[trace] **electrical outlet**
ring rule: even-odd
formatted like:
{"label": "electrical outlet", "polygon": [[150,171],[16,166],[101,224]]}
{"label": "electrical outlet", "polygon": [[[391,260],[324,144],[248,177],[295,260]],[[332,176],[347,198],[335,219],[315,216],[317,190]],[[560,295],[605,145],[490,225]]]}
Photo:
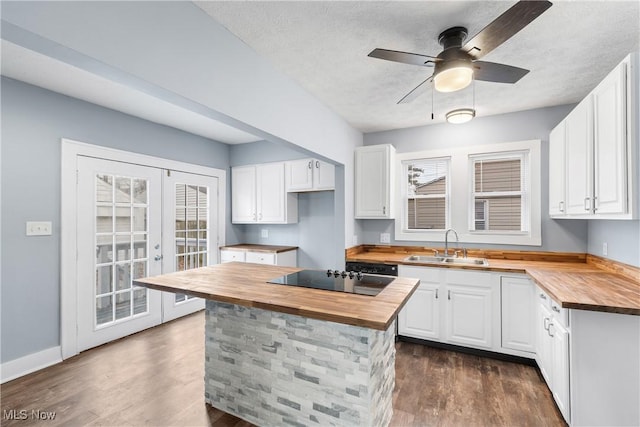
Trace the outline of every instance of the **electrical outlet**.
{"label": "electrical outlet", "polygon": [[268,234],[268,229],[261,229],[261,238],[268,238],[269,232]]}
{"label": "electrical outlet", "polygon": [[608,245],[605,241],[603,244],[603,247],[602,252],[603,256],[607,256],[608,254]]}
{"label": "electrical outlet", "polygon": [[380,236],[380,242],[383,243],[390,243],[390,233],[381,233]]}
{"label": "electrical outlet", "polygon": [[46,236],[52,234],[52,223],[47,221],[42,222],[38,222],[28,221],[26,224],[26,236]]}

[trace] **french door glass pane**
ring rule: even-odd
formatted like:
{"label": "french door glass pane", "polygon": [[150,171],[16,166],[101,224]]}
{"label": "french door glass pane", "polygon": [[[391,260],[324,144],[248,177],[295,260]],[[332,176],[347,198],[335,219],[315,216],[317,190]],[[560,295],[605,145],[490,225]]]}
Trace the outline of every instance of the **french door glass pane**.
{"label": "french door glass pane", "polygon": [[146,275],[148,267],[148,180],[139,178],[97,174],[95,182],[96,200],[96,228],[95,232],[96,250],[95,322],[97,326],[106,326],[116,321],[121,321],[136,315],[148,312],[148,289],[133,286],[132,280]]}
{"label": "french door glass pane", "polygon": [[[205,186],[198,186],[182,184],[175,184],[175,191],[176,200],[175,241],[176,256],[175,263],[176,271],[182,271],[207,265],[208,244],[206,239],[208,228],[209,189]],[[183,294],[176,294],[175,303],[186,301],[191,298]]]}

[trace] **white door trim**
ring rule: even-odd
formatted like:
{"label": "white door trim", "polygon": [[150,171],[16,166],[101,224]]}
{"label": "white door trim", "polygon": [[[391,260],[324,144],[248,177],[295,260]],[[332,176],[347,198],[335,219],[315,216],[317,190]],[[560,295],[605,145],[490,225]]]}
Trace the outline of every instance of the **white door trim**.
{"label": "white door trim", "polygon": [[103,147],[62,138],[61,143],[61,275],[60,279],[61,287],[60,312],[61,351],[63,360],[78,354],[77,345],[77,297],[76,292],[77,281],[76,270],[77,244],[77,220],[76,216],[77,208],[77,156],[84,156],[129,163],[162,169],[173,170],[216,177],[219,181],[218,192],[218,246],[225,244],[226,177],[226,170],[207,167],[109,148]]}

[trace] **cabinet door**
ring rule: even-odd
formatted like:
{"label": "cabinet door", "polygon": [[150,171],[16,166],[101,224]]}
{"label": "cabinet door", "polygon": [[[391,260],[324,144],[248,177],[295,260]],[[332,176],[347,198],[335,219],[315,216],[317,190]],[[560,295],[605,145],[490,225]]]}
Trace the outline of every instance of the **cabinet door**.
{"label": "cabinet door", "polygon": [[576,214],[583,215],[591,213],[592,199],[592,133],[592,100],[590,96],[582,101],[567,117],[565,121],[566,129],[566,168],[566,191],[566,209],[568,214]]}
{"label": "cabinet door", "polygon": [[547,383],[550,389],[552,389],[552,342],[548,331],[549,325],[551,322],[551,314],[544,301],[538,302],[537,323],[536,327],[537,331],[537,340],[536,359],[541,372]]}
{"label": "cabinet door", "polygon": [[456,285],[447,284],[445,288],[447,301],[446,311],[447,327],[447,342],[476,347],[491,348],[492,344],[492,318],[491,289],[487,288]]}
{"label": "cabinet door", "polygon": [[391,218],[390,196],[391,178],[391,173],[390,169],[391,165],[390,157],[391,153],[390,146],[386,145],[380,145],[361,148],[357,149],[355,155],[355,214],[356,218]]}
{"label": "cabinet door", "polygon": [[594,201],[596,214],[612,214],[625,213],[627,209],[626,202],[627,189],[626,154],[626,63],[623,62],[599,84],[593,92],[594,124],[594,151],[595,177]]}
{"label": "cabinet door", "polygon": [[551,131],[549,138],[549,216],[560,216],[565,215],[566,211],[565,200],[565,182],[566,178],[565,149],[565,132],[566,130],[564,121]]}
{"label": "cabinet door", "polygon": [[232,168],[232,223],[249,223],[256,222],[256,169],[253,165],[249,167],[236,167]]}
{"label": "cabinet door", "polygon": [[313,165],[313,172],[314,190],[335,190],[335,167],[334,165],[317,160],[314,160]]}
{"label": "cabinet door", "polygon": [[425,339],[438,340],[440,337],[440,300],[441,296],[439,283],[424,283],[422,280],[419,286],[399,314],[398,321],[398,331],[399,335]]}
{"label": "cabinet door", "polygon": [[303,160],[290,161],[286,163],[286,191],[302,191],[311,190],[313,187],[314,163],[314,159],[301,159]]}
{"label": "cabinet door", "polygon": [[570,417],[569,370],[569,332],[556,322],[554,320],[549,327],[549,333],[552,344],[552,361],[553,367],[552,394],[561,412],[567,421],[570,422]]}
{"label": "cabinet door", "polygon": [[256,176],[257,188],[256,192],[257,198],[257,222],[272,223],[281,223],[286,221],[286,196],[284,178],[284,163],[273,163],[271,164],[264,164],[256,166]]}
{"label": "cabinet door", "polygon": [[517,350],[531,352],[535,352],[535,326],[536,318],[535,314],[534,285],[528,278],[502,277],[501,281],[502,347]]}

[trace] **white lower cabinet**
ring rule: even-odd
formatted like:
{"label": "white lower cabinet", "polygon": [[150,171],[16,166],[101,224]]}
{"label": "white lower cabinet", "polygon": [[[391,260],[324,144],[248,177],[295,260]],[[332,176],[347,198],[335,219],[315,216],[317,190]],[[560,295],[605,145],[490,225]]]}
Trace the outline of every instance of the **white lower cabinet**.
{"label": "white lower cabinet", "polygon": [[537,329],[537,345],[536,360],[558,407],[566,421],[571,424],[570,399],[570,382],[569,349],[570,335],[568,321],[568,311],[562,308],[543,291],[537,287],[538,300]]}
{"label": "white lower cabinet", "polygon": [[447,275],[447,281],[445,285],[447,296],[445,307],[446,315],[446,341],[455,344],[471,347],[477,347],[489,349],[493,346],[492,332],[493,326],[493,291],[491,281],[493,274],[450,270]]}
{"label": "white lower cabinet", "polygon": [[536,338],[535,331],[536,317],[534,299],[535,291],[535,287],[532,281],[525,277],[501,276],[501,333],[502,347],[508,349],[517,350],[534,354]]}
{"label": "white lower cabinet", "polygon": [[398,276],[420,278],[420,285],[399,314],[398,323],[398,335],[484,349],[495,350],[494,336],[499,335],[493,331],[500,322],[492,307],[499,306],[498,294],[493,290],[498,289],[499,276],[492,273],[440,268],[434,268],[400,265]]}
{"label": "white lower cabinet", "polygon": [[[400,266],[400,275],[404,276],[408,275],[420,278],[420,283],[417,289],[398,316],[398,330],[400,335],[409,336],[417,338],[432,340],[439,340],[441,335],[440,332],[440,301],[442,297],[441,282],[442,269],[432,268],[423,268],[416,270],[412,270],[413,267]],[[405,268],[409,268],[410,270],[404,270]]]}
{"label": "white lower cabinet", "polygon": [[247,250],[224,250],[221,251],[221,263],[230,262],[234,261],[272,265],[297,267],[297,251],[293,250],[282,252],[251,251]]}

